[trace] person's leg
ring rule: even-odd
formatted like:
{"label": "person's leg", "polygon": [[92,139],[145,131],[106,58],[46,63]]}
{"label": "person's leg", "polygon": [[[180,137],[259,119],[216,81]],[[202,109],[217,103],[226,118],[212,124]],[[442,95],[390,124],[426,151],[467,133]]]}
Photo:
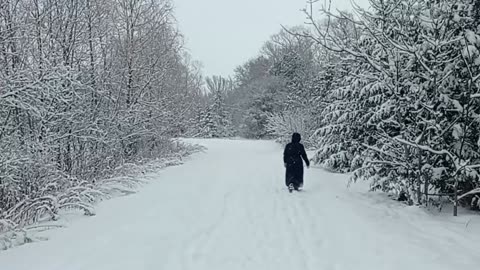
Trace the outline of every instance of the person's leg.
{"label": "person's leg", "polygon": [[303,178],[303,167],[301,166],[296,166],[294,172],[294,181],[293,179],[294,189],[297,190],[299,188],[303,181],[302,176]]}
{"label": "person's leg", "polygon": [[290,193],[291,193],[294,188],[294,181],[295,177],[293,168],[292,167],[287,165],[285,177],[285,183]]}
{"label": "person's leg", "polygon": [[285,176],[285,183],[287,187],[292,183],[293,176],[292,173],[291,167],[288,167],[287,165]]}
{"label": "person's leg", "polygon": [[298,183],[298,187],[301,187],[299,188],[303,187],[304,181],[304,171],[303,166],[302,166],[299,172]]}

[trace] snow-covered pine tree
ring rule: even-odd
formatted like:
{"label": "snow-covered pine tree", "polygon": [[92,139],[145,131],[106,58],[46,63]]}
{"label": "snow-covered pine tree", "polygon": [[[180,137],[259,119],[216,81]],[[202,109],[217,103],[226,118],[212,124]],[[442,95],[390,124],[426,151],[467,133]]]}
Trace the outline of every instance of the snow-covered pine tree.
{"label": "snow-covered pine tree", "polygon": [[[313,135],[316,139],[317,151],[314,160],[333,170],[342,171],[349,171],[360,166],[362,162],[361,154],[363,150],[360,144],[378,139],[372,133],[377,124],[392,111],[383,110],[383,114],[375,115],[375,112],[380,112],[383,104],[389,99],[390,92],[388,88],[388,81],[381,80],[386,77],[382,72],[384,64],[381,60],[377,65],[372,65],[372,61],[385,58],[386,52],[364,27],[358,26],[349,13],[343,13],[344,18],[328,21],[321,25],[317,25],[318,34],[326,38],[323,42],[317,37],[312,38],[322,45],[324,49],[336,55],[330,59],[335,63],[332,83],[323,83],[329,88],[325,88],[326,96],[318,101],[326,104],[318,115],[319,125]],[[322,29],[328,29],[328,32],[322,32]]]}
{"label": "snow-covered pine tree", "polygon": [[208,92],[209,90],[210,104],[204,113],[204,117],[201,122],[203,126],[203,136],[208,137],[229,137],[233,135],[233,133],[230,116],[231,116],[227,110],[225,99],[227,94],[232,90],[232,81],[219,76],[214,76],[212,77],[207,77],[206,81]]}
{"label": "snow-covered pine tree", "polygon": [[[363,177],[373,180],[373,188],[400,192],[407,195],[411,202],[426,203],[430,192],[440,195],[446,193],[455,200],[459,192],[466,193],[461,199],[469,198],[477,204],[479,199],[474,197],[478,184],[477,168],[478,156],[476,110],[478,106],[474,98],[478,88],[477,76],[478,26],[475,21],[478,12],[474,11],[475,1],[381,1],[371,0],[372,11],[357,9],[360,19],[356,20],[342,12],[334,18],[352,23],[364,34],[360,40],[370,40],[373,45],[370,49],[353,40],[347,43],[336,35],[336,27],[322,27],[316,23],[317,35],[312,38],[326,48],[338,54],[346,53],[354,58],[354,62],[366,64],[364,68],[360,68],[358,74],[368,77],[380,92],[376,95],[353,91],[356,103],[347,107],[352,108],[359,104],[365,111],[367,126],[360,129],[369,133],[363,154],[366,161],[360,170],[356,171],[354,179]],[[340,92],[334,96],[344,100]],[[367,102],[376,99],[373,107]]]}

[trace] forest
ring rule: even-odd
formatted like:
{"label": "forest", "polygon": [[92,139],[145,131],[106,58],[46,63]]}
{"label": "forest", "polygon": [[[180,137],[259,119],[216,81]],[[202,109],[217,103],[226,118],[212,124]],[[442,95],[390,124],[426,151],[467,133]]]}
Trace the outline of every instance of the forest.
{"label": "forest", "polygon": [[182,34],[177,29],[171,1],[157,0],[1,0],[0,6],[0,231],[23,226],[48,218],[55,219],[60,210],[74,208],[93,214],[91,204],[100,198],[111,194],[128,192],[134,183],[124,176],[143,170],[139,166],[160,164],[162,160],[173,159],[192,150],[171,140],[175,137],[187,134],[186,126],[190,126],[202,98],[202,78],[198,64],[185,52]]}
{"label": "forest", "polygon": [[[305,26],[285,27],[265,43],[260,53],[236,69],[233,79],[223,79],[231,82],[230,90],[212,92],[212,104],[218,104],[205,114],[205,123],[213,123],[218,126],[231,125],[226,134],[223,130],[209,128],[206,136],[230,136],[232,131],[239,136],[258,139],[268,138],[286,142],[294,130],[303,134],[305,144],[315,152],[314,161],[325,168],[336,172],[351,173],[351,182],[365,180],[371,182],[371,189],[386,192],[411,205],[436,206],[440,208],[450,201],[454,206],[454,216],[459,205],[478,210],[480,206],[480,182],[479,178],[480,158],[479,116],[480,108],[480,1],[423,0],[371,0],[369,10],[355,5],[353,12],[335,11],[327,4],[309,0],[304,11],[308,22]],[[211,111],[221,120],[211,121]]]}
{"label": "forest", "polygon": [[174,139],[181,137],[267,139],[285,143],[294,131],[301,133],[306,146],[315,153],[312,161],[328,170],[351,174],[351,182],[369,181],[373,190],[386,192],[411,205],[438,206],[451,202],[457,216],[457,206],[480,210],[480,0],[370,0],[370,9],[355,6],[351,12],[333,10],[329,5],[310,0],[304,12],[308,22],[304,25],[279,27],[279,32],[267,40],[257,55],[236,68],[232,77],[213,76],[204,78],[200,65],[185,49],[184,38],[178,29],[172,0],[0,0],[0,232],[56,217],[60,210],[74,208],[93,215],[92,203],[114,192],[127,193],[137,183],[125,175],[141,172],[145,166],[165,165],[197,150]]}

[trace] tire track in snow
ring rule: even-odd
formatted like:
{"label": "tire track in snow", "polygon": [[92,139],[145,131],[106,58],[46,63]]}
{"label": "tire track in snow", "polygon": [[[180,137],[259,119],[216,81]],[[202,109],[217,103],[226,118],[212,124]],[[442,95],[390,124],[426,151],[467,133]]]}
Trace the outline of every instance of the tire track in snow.
{"label": "tire track in snow", "polygon": [[[242,201],[244,205],[243,209],[245,216],[248,221],[243,229],[246,229],[248,235],[253,236],[254,242],[253,246],[257,247],[261,247],[265,240],[265,232],[262,227],[263,217],[261,211],[262,208],[258,206],[258,200],[261,196],[262,188],[251,188],[247,187],[243,192],[246,197],[240,196],[240,201]],[[249,254],[253,251],[250,248],[246,255],[248,259],[248,263],[253,264],[258,264],[260,258],[265,257],[264,249],[259,250],[262,256],[259,256],[259,254]],[[261,179],[262,175],[256,174],[251,179]],[[245,264],[245,269],[249,269]]]}
{"label": "tire track in snow", "polygon": [[290,194],[282,181],[280,184],[278,182],[273,185],[284,187],[283,189],[276,189],[276,195],[275,197],[276,205],[281,205],[275,211],[275,215],[278,222],[278,231],[282,231],[282,238],[284,242],[281,246],[284,247],[284,257],[288,263],[288,269],[303,269],[308,270],[308,266],[302,256],[305,252],[306,249],[297,230],[301,230],[295,220],[298,215],[294,207],[295,201],[299,198],[295,198],[295,196],[300,195],[294,193]]}
{"label": "tire track in snow", "polygon": [[[325,265],[326,269],[337,269],[337,267],[328,263],[329,258],[324,257],[321,261],[322,254],[328,254],[328,244],[324,241],[328,237],[326,234],[322,225],[322,221],[318,219],[318,216],[322,216],[321,210],[314,215],[312,212],[312,208],[307,204],[308,198],[308,193],[301,192],[293,205],[293,208],[296,214],[295,224],[302,224],[302,226],[299,230],[299,234],[302,240],[303,244],[309,248],[304,250],[306,259],[307,269],[318,269],[318,265],[322,263]],[[328,222],[330,221],[323,220],[323,222]]]}
{"label": "tire track in snow", "polygon": [[337,267],[332,267],[329,263],[330,258],[321,255],[329,254],[326,252],[329,250],[327,233],[325,230],[325,226],[324,224],[332,221],[324,220],[318,220],[318,217],[324,216],[322,208],[322,204],[317,206],[315,214],[312,211],[312,207],[308,203],[307,198],[302,198],[300,207],[304,214],[302,224],[305,224],[306,226],[304,233],[304,237],[308,238],[311,243],[312,248],[309,252],[310,261],[310,265],[314,268],[322,263],[326,264],[326,269],[337,269]]}
{"label": "tire track in snow", "polygon": [[221,213],[215,221],[209,225],[197,231],[183,246],[183,251],[181,260],[182,264],[182,268],[185,270],[189,270],[198,269],[193,265],[196,264],[201,263],[201,259],[205,252],[204,248],[207,244],[207,242],[212,240],[211,236],[214,232],[217,227],[221,225],[226,215],[227,211],[227,203],[229,198],[233,192],[233,190],[231,190],[224,194]]}
{"label": "tire track in snow", "polygon": [[297,206],[299,198],[297,197],[301,194],[293,193],[291,198],[288,200],[287,215],[287,219],[290,226],[290,232],[294,239],[293,241],[298,249],[294,249],[296,254],[295,253],[296,259],[300,262],[296,265],[302,265],[301,269],[310,270],[308,266],[308,261],[309,259],[307,255],[307,249],[305,245],[306,240],[301,233],[304,228],[299,225],[304,223],[298,222],[301,218],[301,213]]}
{"label": "tire track in snow", "polygon": [[[274,220],[272,229],[276,228],[275,230],[271,230],[270,233],[274,239],[279,239],[280,243],[277,245],[277,249],[281,248],[282,250],[281,254],[273,254],[274,259],[280,257],[278,268],[279,267],[282,269],[299,269],[299,262],[295,260],[294,254],[292,253],[294,242],[295,244],[296,238],[292,232],[292,227],[289,220],[291,215],[287,209],[290,200],[293,194],[289,194],[284,184],[284,177],[274,173],[273,175],[277,175],[273,178],[272,187],[275,187],[274,205],[273,216],[270,218]],[[273,232],[281,233],[281,235],[276,234]],[[278,253],[279,249],[274,252]],[[284,267],[286,263],[287,267]]]}

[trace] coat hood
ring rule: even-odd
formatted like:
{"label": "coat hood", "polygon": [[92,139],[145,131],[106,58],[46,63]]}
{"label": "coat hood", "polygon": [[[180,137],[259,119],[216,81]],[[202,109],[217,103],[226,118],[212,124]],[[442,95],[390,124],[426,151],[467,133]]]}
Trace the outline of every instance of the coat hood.
{"label": "coat hood", "polygon": [[292,138],[292,142],[295,143],[299,143],[301,140],[301,135],[298,133],[293,133]]}

